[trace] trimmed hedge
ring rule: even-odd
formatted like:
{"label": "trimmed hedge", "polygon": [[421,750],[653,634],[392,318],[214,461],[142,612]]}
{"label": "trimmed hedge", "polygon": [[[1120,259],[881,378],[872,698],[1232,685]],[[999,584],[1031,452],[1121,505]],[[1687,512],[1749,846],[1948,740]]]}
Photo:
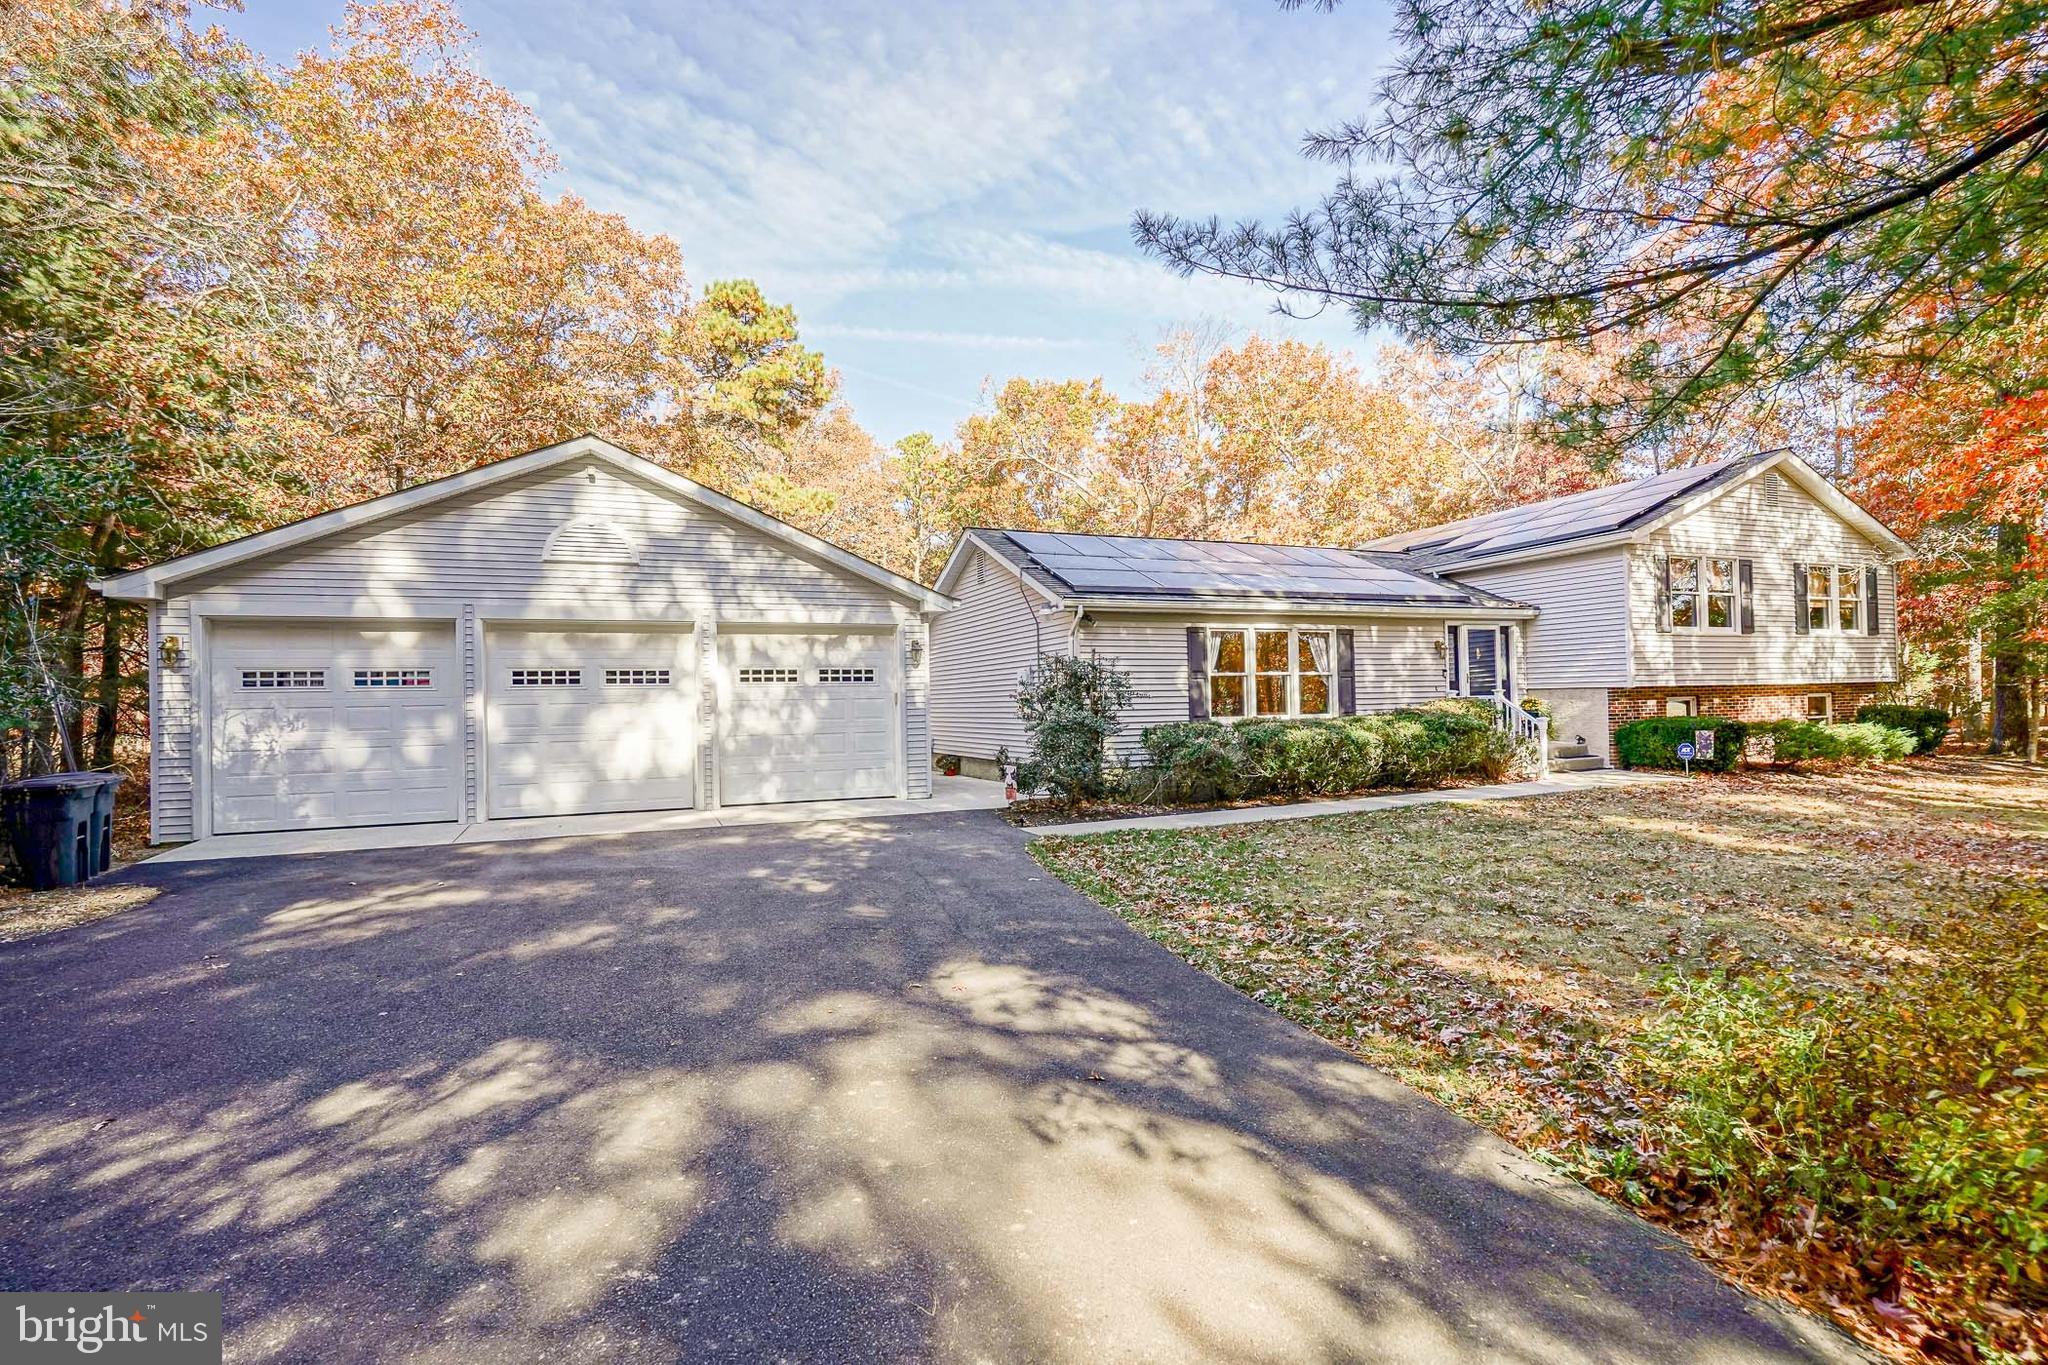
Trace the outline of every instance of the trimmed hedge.
{"label": "trimmed hedge", "polygon": [[1843,761],[1870,762],[1902,758],[1915,751],[1915,736],[1902,729],[1864,722],[1827,725],[1805,720],[1783,720],[1756,724],[1750,727],[1750,743],[1770,746],[1769,762],[1791,765],[1812,761]]}
{"label": "trimmed hedge", "polygon": [[1708,730],[1715,736],[1712,757],[1694,759],[1691,765],[1695,770],[1729,772],[1740,760],[1751,729],[1745,722],[1716,717],[1655,717],[1626,723],[1615,731],[1615,750],[1623,766],[1631,768],[1681,768],[1685,766],[1676,754],[1678,744],[1693,742],[1695,731]]}
{"label": "trimmed hedge", "polygon": [[1952,718],[1949,712],[1941,708],[1893,704],[1873,704],[1860,707],[1855,715],[1856,722],[1875,724],[1907,732],[1915,741],[1914,754],[1934,753],[1945,739]]}
{"label": "trimmed hedge", "polygon": [[1447,701],[1390,713],[1321,719],[1175,722],[1144,729],[1140,740],[1149,766],[1133,776],[1133,783],[1150,783],[1152,799],[1188,802],[1267,796],[1325,796],[1383,786],[1428,786],[1463,774],[1502,775],[1516,759],[1514,739],[1496,727],[1487,704]]}

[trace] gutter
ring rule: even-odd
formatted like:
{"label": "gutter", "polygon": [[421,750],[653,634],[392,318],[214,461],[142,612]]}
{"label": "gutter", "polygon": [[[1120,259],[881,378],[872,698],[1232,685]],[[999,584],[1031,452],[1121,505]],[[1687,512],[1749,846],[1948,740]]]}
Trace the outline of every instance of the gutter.
{"label": "gutter", "polygon": [[1411,603],[1391,604],[1330,603],[1285,599],[1252,599],[1224,602],[1208,599],[1110,598],[1070,598],[1067,603],[1083,612],[1094,611],[1112,614],[1169,614],[1203,616],[1246,615],[1285,611],[1295,613],[1352,616],[1385,616],[1469,620],[1534,619],[1538,614],[1537,608],[1514,604],[1495,607],[1481,604],[1432,605]]}

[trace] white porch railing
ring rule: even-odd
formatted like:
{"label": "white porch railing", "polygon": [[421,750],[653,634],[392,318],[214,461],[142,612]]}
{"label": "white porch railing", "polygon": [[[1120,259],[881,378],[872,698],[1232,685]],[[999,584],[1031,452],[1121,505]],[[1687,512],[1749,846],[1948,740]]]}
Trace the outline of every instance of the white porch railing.
{"label": "white porch railing", "polygon": [[1530,745],[1534,751],[1535,777],[1540,780],[1547,776],[1549,756],[1549,736],[1547,723],[1543,718],[1530,714],[1509,698],[1496,694],[1484,698],[1493,708],[1496,724],[1511,735],[1517,742]]}

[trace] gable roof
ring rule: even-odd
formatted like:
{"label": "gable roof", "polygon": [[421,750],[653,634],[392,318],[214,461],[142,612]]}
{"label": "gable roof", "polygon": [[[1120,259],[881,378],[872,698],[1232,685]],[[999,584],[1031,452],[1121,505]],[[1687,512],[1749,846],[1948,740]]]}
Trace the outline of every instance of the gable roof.
{"label": "gable roof", "polygon": [[793,551],[870,581],[926,611],[943,611],[951,604],[942,595],[822,539],[593,435],[583,436],[507,458],[97,581],[92,585],[106,597],[121,600],[159,600],[170,584],[282,551],[555,466],[595,459],[788,545]]}
{"label": "gable roof", "polygon": [[1507,614],[1529,614],[1531,609],[1479,589],[1438,577],[1407,562],[1404,556],[1338,548],[1277,545],[1250,542],[1060,533],[970,528],[939,578],[940,591],[948,591],[962,573],[969,551],[978,547],[1000,560],[1054,603],[1136,607],[1162,605],[1210,610],[1232,610],[1277,604],[1334,610],[1451,611],[1482,610]]}
{"label": "gable roof", "polygon": [[1638,539],[1770,469],[1776,469],[1861,533],[1895,555],[1909,549],[1899,537],[1787,450],[1778,450],[1677,469],[1639,479],[1369,541],[1368,549],[1406,553],[1427,566],[1447,573],[1478,564],[1547,557],[1618,539]]}

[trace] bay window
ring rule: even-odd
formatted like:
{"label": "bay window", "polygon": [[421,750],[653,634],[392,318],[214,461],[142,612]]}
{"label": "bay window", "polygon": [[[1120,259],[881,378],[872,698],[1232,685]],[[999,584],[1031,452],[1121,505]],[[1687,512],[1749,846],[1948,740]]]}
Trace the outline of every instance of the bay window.
{"label": "bay window", "polygon": [[1329,629],[1255,628],[1230,627],[1208,630],[1208,680],[1210,716],[1219,719],[1332,715],[1336,710],[1334,633]]}

